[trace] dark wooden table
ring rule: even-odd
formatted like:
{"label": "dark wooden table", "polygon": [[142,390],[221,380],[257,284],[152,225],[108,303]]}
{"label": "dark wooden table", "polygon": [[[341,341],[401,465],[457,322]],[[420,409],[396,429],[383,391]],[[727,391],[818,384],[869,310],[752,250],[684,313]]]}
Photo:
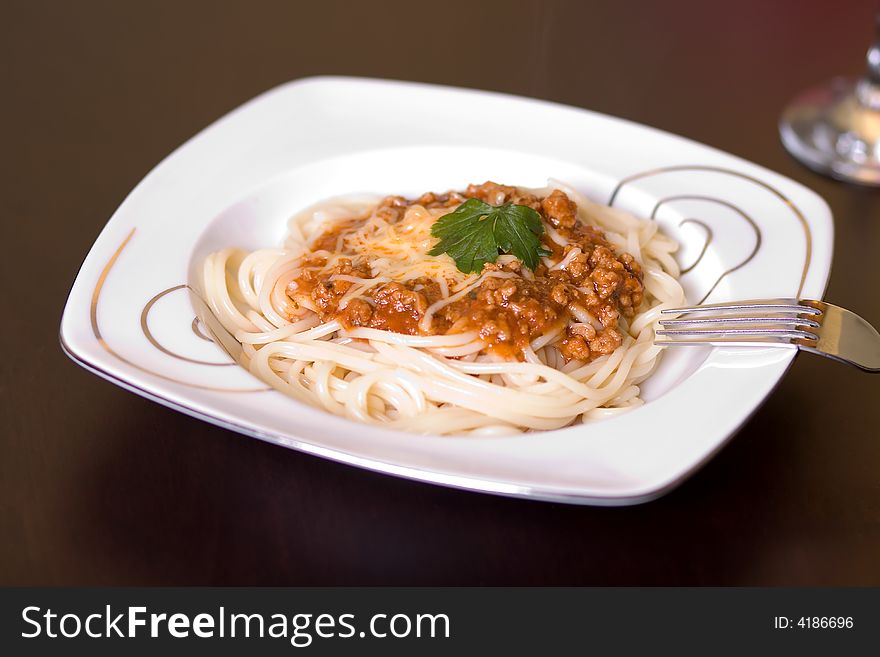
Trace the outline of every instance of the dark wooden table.
{"label": "dark wooden table", "polygon": [[580,508],[465,493],[373,474],[255,441],[168,410],[100,380],[66,360],[56,341],[61,309],[78,266],[107,218],[144,174],[182,141],[255,94],[291,78],[324,73],[385,77],[483,88],[549,99],[633,119],[727,150],[806,183],[830,202],[836,221],[835,263],[827,298],[880,323],[880,191],[855,188],[810,173],[788,157],[777,140],[776,119],[787,100],[804,87],[839,73],[858,74],[872,31],[873,2],[605,3],[445,3],[239,2],[34,2],[5,2],[0,28],[2,140],[3,283],[0,466],[0,584],[302,584],[879,585],[880,574],[880,379],[818,358],[802,355],[769,401],[718,456],[692,479],[659,501],[632,508]]}

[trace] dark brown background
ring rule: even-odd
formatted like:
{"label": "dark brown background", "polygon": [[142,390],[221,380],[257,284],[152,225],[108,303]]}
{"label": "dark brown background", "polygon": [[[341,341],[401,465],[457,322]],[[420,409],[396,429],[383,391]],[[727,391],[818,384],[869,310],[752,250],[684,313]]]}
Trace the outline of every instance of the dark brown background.
{"label": "dark brown background", "polygon": [[203,2],[4,2],[0,22],[3,250],[0,274],[4,286],[0,479],[0,584],[609,584],[880,585],[880,379],[815,357],[801,356],[776,392],[727,448],[691,480],[661,500],[631,509],[578,508],[464,493],[372,474],[251,440],[167,410],[98,379],[66,360],[56,342],[60,311],[79,264],[106,220],[138,180],[173,148],[215,119],[261,91],[292,78],[331,73],[396,78],[483,88],[545,98],[629,118],[716,146],[803,181],[827,199],[836,217],[835,261],[828,297],[879,324],[880,192],[837,184],[806,171],[789,158],[778,143],[775,121],[786,100],[804,87],[839,73],[858,73],[871,35],[872,2],[750,2],[467,3]]}

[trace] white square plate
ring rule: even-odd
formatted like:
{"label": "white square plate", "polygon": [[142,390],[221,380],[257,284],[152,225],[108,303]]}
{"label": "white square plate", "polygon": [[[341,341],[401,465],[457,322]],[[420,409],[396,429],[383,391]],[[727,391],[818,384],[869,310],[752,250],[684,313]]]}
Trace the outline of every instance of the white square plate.
{"label": "white square plate", "polygon": [[643,386],[644,406],[611,419],[554,431],[499,438],[417,436],[354,423],[286,398],[240,368],[204,336],[185,287],[195,268],[211,250],[233,246],[250,249],[280,244],[292,213],[322,198],[355,192],[415,194],[490,180],[522,186],[543,186],[549,178],[562,179],[594,199],[655,219],[682,244],[683,283],[690,302],[793,296],[821,299],[830,272],[833,233],[830,209],[817,195],[797,183],[741,159],[667,133],[584,110],[501,94],[369,79],[315,78],[291,82],[255,98],[192,138],[149,173],[114,214],[86,258],[68,299],[61,326],[61,343],[75,361],[118,385],[188,414],[281,445],[377,471],[465,489],[573,503],[628,504],[655,498],[681,481],[720,448],[772,390],[794,359],[794,349],[684,348],[666,353],[657,371]]}

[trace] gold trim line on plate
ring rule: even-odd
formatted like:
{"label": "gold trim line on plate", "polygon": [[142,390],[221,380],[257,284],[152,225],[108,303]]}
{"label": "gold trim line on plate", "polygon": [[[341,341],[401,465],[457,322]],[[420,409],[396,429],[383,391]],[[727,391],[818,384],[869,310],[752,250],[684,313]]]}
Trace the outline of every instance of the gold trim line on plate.
{"label": "gold trim line on plate", "polygon": [[[167,348],[157,340],[150,329],[148,320],[150,312],[155,304],[166,295],[179,290],[189,289],[189,286],[185,284],[180,284],[161,291],[150,299],[144,307],[141,313],[140,322],[142,331],[149,342],[157,349],[168,356],[187,362],[198,365],[222,367],[237,365],[234,361],[222,362],[205,361],[191,358],[175,352]],[[190,326],[193,333],[199,338],[211,340],[200,334],[197,328],[198,317],[195,317]]]}
{"label": "gold trim line on plate", "polygon": [[804,234],[805,242],[805,252],[804,263],[796,296],[801,296],[805,282],[812,260],[812,237],[809,225],[800,209],[786,196],[772,185],[750,175],[722,167],[707,165],[672,165],[657,168],[631,175],[624,178],[616,185],[609,198],[608,205],[612,206],[620,190],[629,183],[649,176],[680,171],[698,171],[715,172],[735,176],[753,183],[767,190],[779,199],[792,211],[799,222]]}
{"label": "gold trim line on plate", "polygon": [[699,226],[706,231],[706,237],[700,252],[695,261],[687,267],[680,269],[680,274],[683,275],[691,271],[701,262],[707,251],[709,246],[714,239],[714,233],[711,227],[706,223],[700,219],[696,218],[684,218],[679,224],[680,227],[686,224],[694,224]]}
{"label": "gold trim line on plate", "polygon": [[[199,338],[205,341],[214,342],[214,340],[202,330],[201,325],[201,321],[198,316],[195,316],[192,321],[191,325],[191,329],[194,334]],[[190,286],[184,286],[188,288]]]}
{"label": "gold trim line on plate", "polygon": [[90,316],[91,326],[95,339],[106,352],[125,364],[138,370],[170,382],[198,389],[220,392],[240,393],[263,392],[272,389],[267,387],[261,388],[223,388],[198,384],[174,378],[148,369],[124,357],[110,347],[101,332],[98,320],[98,307],[102,290],[108,276],[119,257],[134,235],[137,228],[132,228],[129,233],[107,262],[101,272],[92,293],[90,307]]}

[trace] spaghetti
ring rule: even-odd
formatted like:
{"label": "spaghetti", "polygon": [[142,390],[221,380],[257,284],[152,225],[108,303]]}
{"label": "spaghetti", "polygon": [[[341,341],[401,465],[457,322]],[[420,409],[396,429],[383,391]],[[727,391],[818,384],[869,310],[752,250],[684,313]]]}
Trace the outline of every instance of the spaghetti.
{"label": "spaghetti", "polygon": [[[213,315],[212,332],[241,365],[286,395],[344,417],[418,433],[500,435],[529,430],[548,430],[620,413],[641,404],[639,385],[655,368],[661,349],[653,344],[654,328],[661,309],[683,305],[684,299],[673,254],[678,244],[658,231],[657,224],[593,202],[560,183],[538,191],[487,183],[440,195],[428,193],[413,201],[394,196],[378,201],[328,201],[292,217],[285,246],[246,253],[233,247],[210,255],[203,266],[202,293]],[[462,273],[448,254],[427,255],[437,242],[431,233],[432,225],[471,197],[497,207],[507,202],[535,209],[544,227],[540,262],[532,271],[512,254],[501,254],[477,273]]]}

